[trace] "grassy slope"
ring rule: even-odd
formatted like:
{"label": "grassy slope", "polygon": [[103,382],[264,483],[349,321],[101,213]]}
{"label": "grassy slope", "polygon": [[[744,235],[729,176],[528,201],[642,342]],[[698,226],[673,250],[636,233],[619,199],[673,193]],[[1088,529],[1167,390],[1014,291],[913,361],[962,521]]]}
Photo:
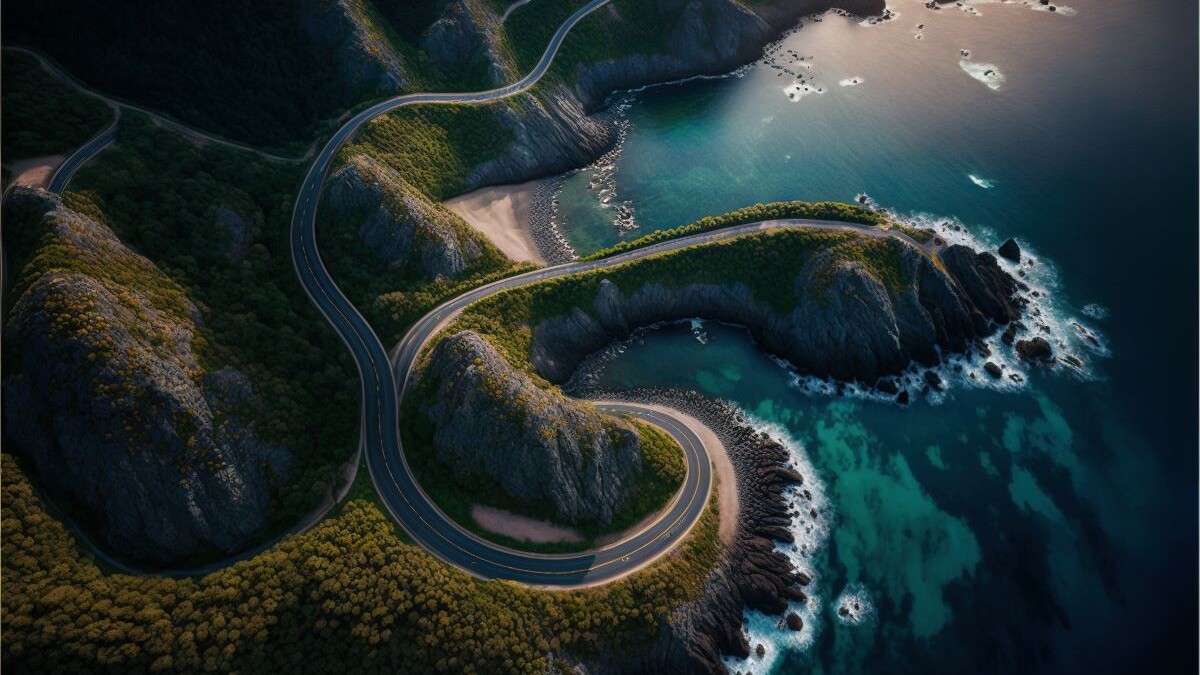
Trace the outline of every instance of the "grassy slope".
{"label": "grassy slope", "polygon": [[5,583],[1,604],[6,637],[0,644],[0,658],[17,673],[157,672],[420,673],[546,673],[555,652],[601,658],[647,646],[674,607],[696,597],[721,552],[715,499],[682,545],[681,555],[668,556],[632,576],[592,590],[546,593],[506,583],[480,581],[448,567],[395,536],[392,521],[369,502],[358,499],[308,533],[289,538],[265,553],[197,580],[105,574],[78,551],[69,532],[45,512],[14,457],[0,455],[3,504],[2,573]]}
{"label": "grassy slope", "polygon": [[2,139],[0,143],[6,161],[24,158],[65,153],[83,144],[108,124],[112,118],[112,111],[100,100],[77,92],[65,86],[40,67],[36,59],[25,54],[10,52],[3,56],[3,72]]}
{"label": "grassy slope", "polygon": [[[274,522],[287,526],[316,505],[335,476],[337,467],[353,453],[357,430],[358,382],[348,355],[300,289],[291,261],[288,234],[294,189],[303,168],[270,164],[242,152],[214,146],[200,148],[135,116],[127,116],[120,127],[117,143],[77,175],[67,202],[103,219],[127,245],[151,259],[189,294],[203,313],[205,347],[197,351],[206,370],[232,365],[246,372],[267,409],[255,420],[255,431],[268,440],[288,444],[297,458],[295,470],[272,504]],[[240,260],[231,255],[231,235],[217,222],[216,211],[223,206],[238,213],[246,225]]]}

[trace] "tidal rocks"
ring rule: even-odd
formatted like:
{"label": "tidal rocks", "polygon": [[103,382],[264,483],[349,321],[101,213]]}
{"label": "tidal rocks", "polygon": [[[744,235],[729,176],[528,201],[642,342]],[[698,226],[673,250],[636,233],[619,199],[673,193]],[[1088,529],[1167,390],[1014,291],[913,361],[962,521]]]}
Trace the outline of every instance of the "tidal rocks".
{"label": "tidal rocks", "polygon": [[800,616],[793,612],[790,612],[786,618],[786,624],[789,629],[793,631],[800,631],[803,627],[803,622]]}
{"label": "tidal rocks", "polygon": [[1049,342],[1042,337],[1038,336],[1030,339],[1018,341],[1015,346],[1018,355],[1025,361],[1041,363],[1048,363],[1054,361],[1053,350]]}
{"label": "tidal rocks", "polygon": [[620,419],[599,413],[592,406],[537,387],[528,376],[513,369],[489,343],[471,331],[463,331],[438,342],[421,377],[418,391],[429,391],[429,397],[420,401],[422,411],[434,424],[433,442],[438,458],[460,477],[483,472],[500,484],[511,497],[533,502],[542,501],[552,505],[558,517],[570,523],[585,519],[609,522],[634,485],[641,468],[640,438],[636,430]]}
{"label": "tidal rocks", "polygon": [[960,247],[949,248],[948,275],[915,247],[895,237],[869,242],[885,248],[904,284],[885,283],[853,255],[825,249],[798,263],[791,285],[780,285],[780,293],[792,293],[794,309],[782,315],[740,283],[674,285],[668,280],[647,282],[635,288],[619,288],[610,278],[599,281],[591,304],[534,325],[531,360],[540,375],[553,382],[565,382],[585,357],[615,340],[628,337],[634,330],[660,322],[697,317],[746,325],[763,348],[792,362],[802,373],[868,382],[901,372],[913,361],[930,366],[939,362],[938,350],[963,351],[993,330],[987,319],[1006,322],[1019,313],[1014,280],[997,266],[995,258]]}
{"label": "tidal rocks", "polygon": [[1017,281],[1001,269],[995,257],[987,252],[976,252],[964,245],[953,245],[941,252],[940,257],[946,268],[964,289],[969,299],[984,316],[998,324],[1004,324],[1017,319],[1021,313],[1021,306],[1016,297]]}
{"label": "tidal rocks", "polygon": [[938,390],[942,388],[942,379],[935,370],[931,369],[924,371],[923,376],[924,380],[931,389]]}
{"label": "tidal rocks", "polygon": [[694,393],[655,389],[614,392],[586,392],[588,396],[665,404],[691,415],[718,434],[735,469],[739,506],[738,528],[721,564],[711,572],[698,600],[678,609],[643,659],[615,670],[632,673],[659,670],[675,673],[725,673],[722,655],[745,658],[754,653],[741,625],[745,608],[782,616],[790,602],[803,601],[806,595],[799,587],[812,581],[804,572],[795,570],[787,557],[776,550],[772,536],[780,532],[780,523],[792,521],[783,490],[802,481],[802,476],[789,466],[791,458],[787,449],[772,438],[749,427],[729,405]]}
{"label": "tidal rocks", "polygon": [[984,364],[984,370],[993,378],[999,379],[1002,374],[1002,368],[993,362],[989,361]]}
{"label": "tidal rocks", "polygon": [[105,225],[67,208],[50,193],[16,188],[5,207],[6,226],[49,230],[41,246],[54,248],[55,265],[42,267],[32,262],[24,268],[5,339],[19,356],[6,366],[3,394],[5,446],[29,459],[50,494],[73,503],[109,546],[123,557],[163,564],[214,551],[235,552],[253,541],[264,530],[271,476],[282,479],[292,462],[288,449],[261,442],[245,421],[260,406],[245,375],[231,368],[205,374],[192,348],[199,313],[177,286],[146,259],[127,249]]}
{"label": "tidal rocks", "polygon": [[356,230],[362,243],[375,251],[381,261],[407,269],[409,275],[435,278],[450,278],[462,275],[490,244],[485,241],[455,214],[411,186],[393,169],[365,155],[355,155],[331,177],[328,192],[328,203],[337,224]]}
{"label": "tidal rocks", "polygon": [[1013,238],[1009,238],[999,247],[997,251],[1000,256],[1018,264],[1021,259],[1021,250],[1017,242]]}

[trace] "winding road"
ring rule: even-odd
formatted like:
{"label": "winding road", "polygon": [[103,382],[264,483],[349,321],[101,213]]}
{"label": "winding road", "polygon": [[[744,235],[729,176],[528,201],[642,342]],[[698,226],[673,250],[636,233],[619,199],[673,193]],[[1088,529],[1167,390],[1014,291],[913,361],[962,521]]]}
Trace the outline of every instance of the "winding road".
{"label": "winding road", "polygon": [[912,241],[900,233],[836,222],[807,220],[780,220],[751,223],[663,242],[596,261],[578,261],[527,272],[473,289],[438,306],[413,325],[389,357],[376,333],[334,282],[322,262],[316,244],[316,218],[322,188],[340,147],[363,125],[375,117],[404,106],[422,104],[478,104],[496,101],[526,91],[545,74],[569,29],[609,0],[592,0],[559,27],[535,68],[518,82],[493,90],[474,93],[430,93],[399,96],[364,109],[339,128],[320,152],[304,180],[293,211],[291,239],[294,266],[306,292],[352,354],[361,377],[363,413],[361,446],[374,486],[392,516],[415,541],[438,558],[478,576],[549,587],[569,587],[611,580],[643,565],[671,549],[700,517],[712,486],[712,469],[707,449],[687,426],[665,413],[629,403],[598,406],[605,411],[637,416],[664,429],[678,441],[686,454],[687,470],[683,488],[655,522],[625,539],[601,549],[577,554],[539,554],[514,550],[483,539],[464,529],[437,508],[415,479],[404,457],[398,425],[398,406],[422,347],[466,306],[493,293],[555,277],[608,267],[667,251],[771,229],[803,227],[853,231],[873,236],[896,236]]}

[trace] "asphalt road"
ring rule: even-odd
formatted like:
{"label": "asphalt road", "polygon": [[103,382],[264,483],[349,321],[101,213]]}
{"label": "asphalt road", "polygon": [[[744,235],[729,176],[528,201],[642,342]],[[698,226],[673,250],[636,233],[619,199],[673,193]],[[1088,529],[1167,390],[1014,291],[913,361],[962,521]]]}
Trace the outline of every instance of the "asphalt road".
{"label": "asphalt road", "polygon": [[393,351],[391,359],[371,327],[335,284],[322,262],[316,245],[316,217],[321,191],[338,149],[364,124],[376,116],[407,105],[438,103],[486,103],[515,95],[529,88],[546,72],[568,31],[587,14],[606,4],[609,0],[592,0],[560,26],[534,70],[514,84],[487,92],[411,94],[384,101],[358,113],[336,132],[317,157],[304,180],[293,213],[291,238],[294,264],[304,289],[353,355],[362,382],[362,447],[375,488],[393,517],[415,541],[442,560],[482,577],[505,579],[529,584],[561,587],[599,582],[619,576],[648,562],[671,548],[700,516],[712,485],[711,465],[704,445],[683,423],[668,415],[635,405],[604,405],[607,411],[635,415],[668,431],[683,447],[688,468],[683,488],[658,520],[630,537],[600,550],[579,554],[546,555],[517,551],[484,540],[467,531],[441,512],[421,489],[408,466],[401,445],[398,423],[398,404],[423,345],[463,307],[492,293],[558,276],[608,267],[670,250],[770,229],[801,227],[857,231],[874,236],[904,236],[875,229],[821,221],[783,220],[746,224],[656,244],[594,262],[574,262],[533,271],[476,288],[442,304],[415,324]]}

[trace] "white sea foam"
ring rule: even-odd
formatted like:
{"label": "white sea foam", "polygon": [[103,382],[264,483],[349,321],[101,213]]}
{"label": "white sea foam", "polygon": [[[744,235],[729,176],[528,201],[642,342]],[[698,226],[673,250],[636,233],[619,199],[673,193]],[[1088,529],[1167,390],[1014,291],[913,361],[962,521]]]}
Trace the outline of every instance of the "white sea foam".
{"label": "white sea foam", "polygon": [[1006,79],[1002,72],[994,64],[986,63],[978,63],[970,61],[964,58],[959,61],[960,68],[973,78],[989,87],[991,90],[999,90],[1003,85]]}
{"label": "white sea foam", "polygon": [[824,93],[824,89],[815,83],[811,82],[805,83],[795,82],[781,89],[791,101],[798,101],[810,95]]}
{"label": "white sea foam", "polygon": [[995,181],[974,175],[975,174],[968,174],[968,177],[975,185],[984,189],[990,189],[995,187]]}
{"label": "white sea foam", "polygon": [[860,582],[855,582],[848,585],[834,602],[829,607],[831,613],[841,624],[853,626],[860,625],[874,620],[876,615],[875,607],[872,596],[868,589]]}
{"label": "white sea foam", "polygon": [[704,320],[699,318],[694,318],[690,320],[691,332],[697,342],[703,345],[707,345],[709,340],[708,334],[704,329]]}
{"label": "white sea foam", "polygon": [[[1031,368],[1035,367],[1085,380],[1093,380],[1099,377],[1094,364],[1095,360],[1110,355],[1105,337],[1083,317],[1095,318],[1095,308],[1076,313],[1059,300],[1057,292],[1059,286],[1057,269],[1052,263],[1041,258],[1027,242],[1022,241],[1023,256],[1021,265],[998,257],[998,263],[1025,287],[1018,293],[1027,304],[1021,321],[1026,327],[1017,331],[1012,345],[1004,344],[1002,329],[980,341],[985,347],[962,353],[942,353],[941,363],[933,369],[942,380],[941,389],[930,389],[925,379],[926,367],[915,363],[895,377],[897,386],[913,395],[924,391],[929,404],[940,404],[958,388],[966,387],[1007,392],[1021,391],[1027,387]],[[924,213],[903,215],[880,208],[869,195],[860,194],[856,199],[868,208],[885,213],[894,222],[909,227],[930,230],[948,245],[961,244],[978,251],[994,251],[1002,239],[993,232],[985,229],[970,230],[957,220]],[[808,395],[823,397],[839,396],[868,401],[891,402],[895,397],[875,389],[871,383],[840,383],[832,379],[800,374],[790,362],[772,355],[773,360],[791,375],[791,386]],[[1058,360],[1050,365],[1032,366],[1018,357],[1014,347],[1017,342],[1039,335],[1050,343]],[[984,367],[990,361],[1002,370],[1000,378],[991,377]]]}
{"label": "white sea foam", "polygon": [[1108,308],[1096,303],[1088,303],[1081,310],[1085,316],[1098,320],[1103,320],[1108,318],[1110,312],[1109,312]]}
{"label": "white sea foam", "polygon": [[839,85],[843,87],[848,87],[861,85],[865,82],[865,78],[861,76],[854,76],[854,77],[843,79],[839,81]]}
{"label": "white sea foam", "polygon": [[[795,569],[808,575],[812,579],[805,589],[808,599],[804,602],[790,602],[783,616],[770,616],[757,612],[747,611],[744,616],[746,631],[752,654],[748,659],[725,658],[725,664],[730,671],[757,675],[769,672],[784,652],[805,650],[812,644],[822,628],[824,604],[822,598],[825,591],[813,560],[826,548],[835,517],[825,486],[801,443],[790,435],[783,427],[740,410],[751,427],[772,437],[788,449],[791,467],[804,476],[804,484],[787,487],[783,495],[789,507],[801,514],[792,521],[791,531],[795,541],[791,544],[777,543],[775,548],[788,557]],[[792,631],[780,621],[789,612],[795,612],[804,621],[801,631]],[[764,655],[760,658],[754,652],[760,643],[764,648]]]}

